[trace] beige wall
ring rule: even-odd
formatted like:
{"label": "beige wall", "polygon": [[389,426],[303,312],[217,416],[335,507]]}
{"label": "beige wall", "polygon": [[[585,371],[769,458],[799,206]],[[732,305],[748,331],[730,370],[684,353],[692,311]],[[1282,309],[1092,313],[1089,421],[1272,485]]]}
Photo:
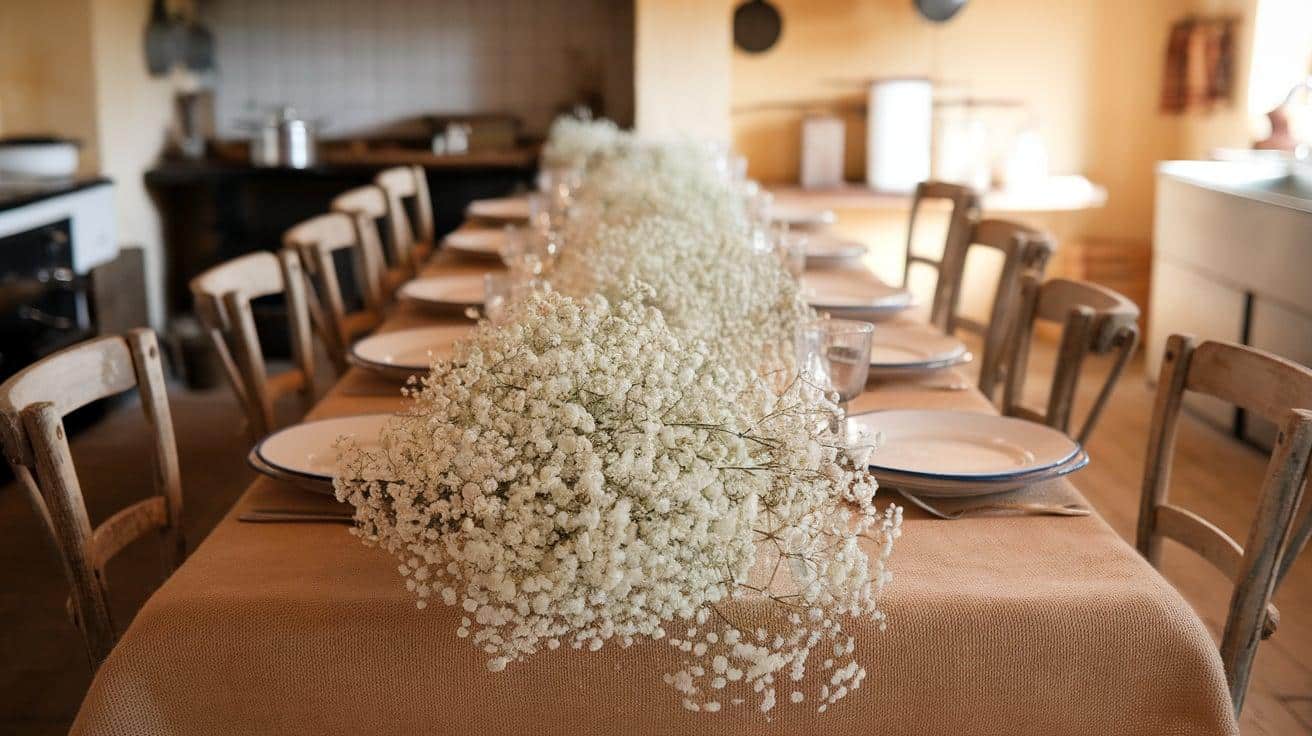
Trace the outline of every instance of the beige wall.
{"label": "beige wall", "polygon": [[81,172],[89,174],[99,171],[98,134],[94,75],[92,71],[90,0],[43,0],[39,2],[0,1],[0,135],[53,134],[82,141]]}
{"label": "beige wall", "polygon": [[732,0],[635,0],[635,85],[636,129],[646,135],[660,137],[687,135],[726,141],[731,137],[728,110],[731,91],[731,69],[730,64]]}
{"label": "beige wall", "polygon": [[139,245],[144,251],[152,322],[162,326],[164,318],[163,305],[164,257],[160,219],[144,185],[143,173],[154,165],[164,147],[173,116],[173,98],[177,83],[169,78],[152,78],[147,73],[142,45],[142,34],[149,18],[150,4],[139,0],[90,0],[92,7],[92,43],[98,117],[101,172],[115,181],[119,242],[126,245]]}

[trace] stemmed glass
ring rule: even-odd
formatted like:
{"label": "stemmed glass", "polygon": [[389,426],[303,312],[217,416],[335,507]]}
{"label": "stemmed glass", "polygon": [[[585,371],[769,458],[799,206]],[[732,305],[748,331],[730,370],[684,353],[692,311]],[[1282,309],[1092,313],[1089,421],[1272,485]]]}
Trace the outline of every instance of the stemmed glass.
{"label": "stemmed glass", "polygon": [[830,429],[846,442],[846,422],[849,402],[861,394],[866,384],[870,365],[871,342],[874,325],[868,322],[840,319],[824,318],[811,321],[798,327],[796,335],[796,352],[799,371],[822,390],[838,395],[839,415],[830,418]]}
{"label": "stemmed glass", "polygon": [[484,312],[488,319],[496,325],[503,320],[507,308],[539,288],[543,288],[543,284],[536,279],[512,272],[493,272],[484,274]]}
{"label": "stemmed glass", "polygon": [[500,251],[501,260],[512,272],[522,278],[533,278],[539,276],[550,266],[555,254],[554,242],[546,234],[535,228],[512,226],[505,227],[505,239]]}

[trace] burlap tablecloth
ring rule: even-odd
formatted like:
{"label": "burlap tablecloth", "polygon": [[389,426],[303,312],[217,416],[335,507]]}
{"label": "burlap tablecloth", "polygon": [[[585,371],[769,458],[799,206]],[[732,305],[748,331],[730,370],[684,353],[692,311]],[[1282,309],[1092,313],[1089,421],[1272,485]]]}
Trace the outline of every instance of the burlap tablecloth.
{"label": "burlap tablecloth", "polygon": [[[663,643],[640,643],[629,649],[609,645],[599,652],[547,651],[498,674],[487,672],[484,655],[454,633],[461,613],[439,605],[417,611],[388,554],[359,544],[341,524],[240,524],[236,514],[248,508],[310,508],[330,501],[264,478],[254,482],[229,515],[143,607],[97,675],[76,719],[73,734],[864,734],[1038,734],[1237,734],[1217,649],[1202,623],[1178,593],[1100,518],[989,517],[937,522],[909,508],[893,558],[894,579],[885,597],[888,629],[856,628],[857,657],[869,673],[863,687],[821,715],[806,706],[777,705],[768,721],[755,711],[732,707],[717,714],[689,714],[660,676],[677,668],[673,650]],[[981,394],[901,382],[874,385],[853,409],[947,408],[994,411]],[[395,410],[395,386],[353,369],[315,409],[316,417]],[[1083,500],[1070,482],[1058,481],[1034,492],[1050,498]],[[403,307],[387,321],[388,329],[424,321],[422,313]]]}

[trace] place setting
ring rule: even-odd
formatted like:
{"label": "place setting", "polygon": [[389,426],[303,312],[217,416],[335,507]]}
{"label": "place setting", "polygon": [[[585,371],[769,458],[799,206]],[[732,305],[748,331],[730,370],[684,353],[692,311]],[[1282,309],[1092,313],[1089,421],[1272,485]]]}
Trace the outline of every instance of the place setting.
{"label": "place setting", "polygon": [[249,465],[258,472],[310,492],[331,495],[333,491],[333,477],[337,467],[337,444],[343,438],[352,438],[362,447],[378,448],[381,430],[392,415],[388,412],[313,420],[292,425],[276,431],[265,437],[252,448],[247,458]]}
{"label": "place setting", "polygon": [[[854,320],[822,318],[798,328],[796,347],[799,369],[821,389],[837,396],[844,435],[850,445],[870,448],[868,467],[882,487],[891,488],[933,517],[948,520],[981,513],[1006,513],[1028,515],[1084,516],[1089,513],[1085,506],[1018,501],[977,503],[978,499],[1034,486],[1077,472],[1088,464],[1089,457],[1080,445],[1058,429],[1016,418],[960,410],[895,410],[848,414],[848,404],[862,394],[877,357],[875,336],[884,330],[878,325]],[[908,341],[905,336],[917,334],[900,329],[901,343],[895,337],[880,346],[885,360],[911,357],[922,361],[944,355],[965,356],[964,345],[953,345],[954,338],[941,338],[936,345],[927,331]],[[971,500],[969,505],[948,504],[944,509],[937,506],[940,501]],[[926,347],[920,350],[909,348],[918,342]],[[922,497],[935,498],[935,505],[924,501]]]}
{"label": "place setting", "polygon": [[832,313],[837,316],[863,318],[878,321],[888,320],[915,306],[916,302],[911,292],[903,288],[891,286],[869,274],[853,275],[845,269],[809,271],[802,275],[800,282],[803,295],[811,306],[819,311]]}

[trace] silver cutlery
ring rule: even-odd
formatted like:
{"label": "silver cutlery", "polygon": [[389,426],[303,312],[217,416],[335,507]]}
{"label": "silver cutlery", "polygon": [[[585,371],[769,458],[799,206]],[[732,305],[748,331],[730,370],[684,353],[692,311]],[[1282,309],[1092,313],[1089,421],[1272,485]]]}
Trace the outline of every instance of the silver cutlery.
{"label": "silver cutlery", "polygon": [[258,508],[242,512],[238,516],[238,520],[242,522],[259,523],[342,523],[349,524],[354,522],[354,512],[346,510],[303,510],[281,509],[262,509]]}

